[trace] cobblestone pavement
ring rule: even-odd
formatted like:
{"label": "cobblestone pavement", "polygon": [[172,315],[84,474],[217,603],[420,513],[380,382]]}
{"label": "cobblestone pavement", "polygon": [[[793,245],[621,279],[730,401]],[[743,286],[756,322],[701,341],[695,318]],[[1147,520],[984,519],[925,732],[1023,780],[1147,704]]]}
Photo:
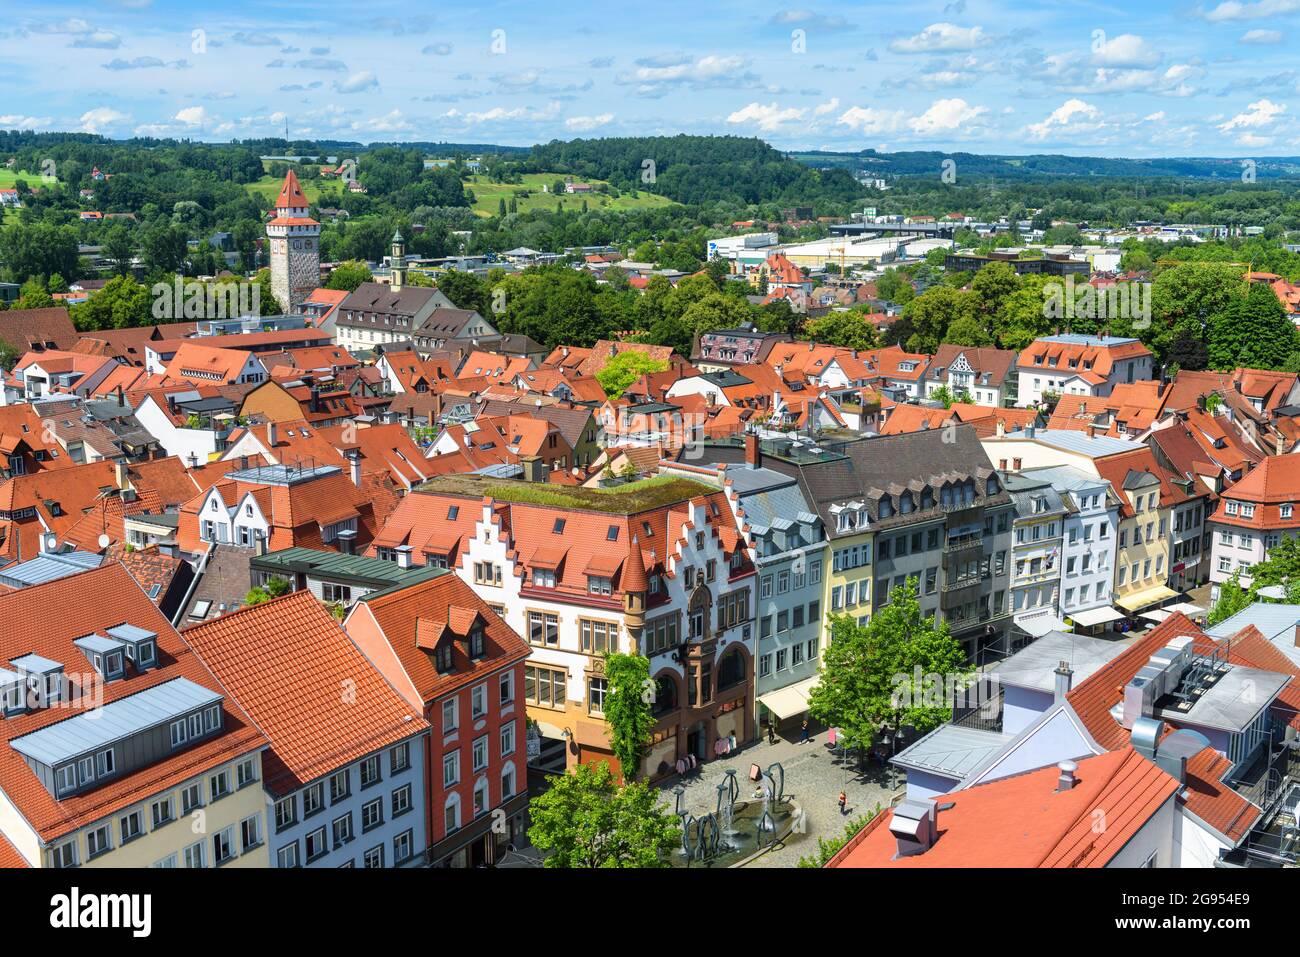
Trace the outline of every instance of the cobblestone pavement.
{"label": "cobblestone pavement", "polygon": [[[703,766],[701,773],[688,775],[684,782],[683,807],[698,817],[715,810],[717,796],[716,786],[723,781],[727,768],[736,769],[741,800],[750,799],[756,787],[747,777],[751,764],[758,763],[765,771],[773,762],[779,762],[785,770],[785,792],[805,813],[805,834],[791,836],[785,843],[762,855],[747,866],[754,867],[795,867],[800,857],[816,854],[818,838],[839,836],[848,820],[878,806],[887,807],[891,801],[888,771],[870,764],[865,774],[860,774],[854,765],[844,769],[837,754],[826,746],[827,732],[823,730],[811,736],[807,743],[779,737],[774,745],[764,739],[725,758],[716,759]],[[676,807],[672,788],[679,782],[675,776],[660,785],[664,802],[669,809]],[[840,813],[837,799],[842,788],[848,797],[845,815]],[[901,774],[897,783],[902,791]]]}

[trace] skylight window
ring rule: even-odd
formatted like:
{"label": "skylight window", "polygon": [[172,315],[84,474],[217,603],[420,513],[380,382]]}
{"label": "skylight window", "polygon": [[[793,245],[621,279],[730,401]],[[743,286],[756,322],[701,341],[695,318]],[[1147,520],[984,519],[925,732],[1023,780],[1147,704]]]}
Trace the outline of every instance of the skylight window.
{"label": "skylight window", "polygon": [[557,518],[554,523],[553,532],[555,534],[563,534],[565,527],[567,521],[563,518]]}

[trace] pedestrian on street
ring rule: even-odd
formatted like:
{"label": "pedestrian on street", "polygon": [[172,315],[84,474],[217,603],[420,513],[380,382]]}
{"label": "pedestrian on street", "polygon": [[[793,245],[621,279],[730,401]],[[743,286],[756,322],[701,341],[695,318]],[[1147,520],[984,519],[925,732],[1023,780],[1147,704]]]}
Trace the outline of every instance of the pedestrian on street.
{"label": "pedestrian on street", "polygon": [[776,740],[775,735],[775,726],[774,722],[769,721],[767,727],[768,744],[775,744]]}
{"label": "pedestrian on street", "polygon": [[846,814],[846,807],[847,797],[846,793],[842,790],[839,796],[839,807],[841,815]]}
{"label": "pedestrian on street", "polygon": [[802,721],[800,733],[800,744],[806,743],[809,739],[809,722],[806,718]]}

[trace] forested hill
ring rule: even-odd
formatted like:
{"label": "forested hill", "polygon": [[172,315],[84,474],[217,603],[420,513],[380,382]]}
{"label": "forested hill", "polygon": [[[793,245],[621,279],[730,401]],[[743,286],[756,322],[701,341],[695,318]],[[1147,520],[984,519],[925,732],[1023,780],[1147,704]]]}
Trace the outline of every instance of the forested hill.
{"label": "forested hill", "polygon": [[[1243,171],[1242,160],[1235,158],[1152,158],[1146,159],[1067,156],[1056,154],[1035,154],[1019,156],[933,151],[915,151],[883,153],[869,149],[854,153],[820,151],[794,152],[787,155],[809,166],[867,173],[884,178],[915,175],[937,175],[946,160],[954,160],[960,176],[1009,178],[1060,177],[1174,177],[1240,180]],[[1300,157],[1261,157],[1253,160],[1257,179],[1300,177]]]}
{"label": "forested hill", "polygon": [[[555,141],[537,146],[519,168],[525,172],[560,172],[609,182],[622,190],[643,190],[659,194],[682,203],[696,205],[718,202],[815,204],[820,201],[839,203],[855,201],[864,192],[847,170],[820,171],[792,160],[759,138],[679,135],[670,137],[634,137]],[[645,174],[653,171],[653,182]]]}

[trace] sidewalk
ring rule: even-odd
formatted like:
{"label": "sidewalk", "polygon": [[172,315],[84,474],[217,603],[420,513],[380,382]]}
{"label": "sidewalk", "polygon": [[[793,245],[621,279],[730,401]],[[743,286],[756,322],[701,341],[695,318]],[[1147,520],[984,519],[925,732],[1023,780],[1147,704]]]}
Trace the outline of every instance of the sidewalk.
{"label": "sidewalk", "polygon": [[[669,811],[675,808],[674,786],[680,783],[684,788],[682,807],[698,818],[716,809],[717,785],[723,782],[726,770],[734,768],[740,789],[740,800],[750,800],[757,786],[748,777],[750,766],[757,763],[764,772],[774,763],[780,763],[785,771],[785,793],[804,811],[805,833],[757,859],[750,867],[793,867],[801,857],[816,854],[818,838],[839,836],[849,820],[877,806],[887,807],[892,801],[888,770],[870,764],[860,773],[853,758],[847,768],[841,765],[838,754],[826,748],[827,732],[823,729],[812,735],[807,743],[799,744],[797,727],[792,738],[779,736],[772,745],[765,739],[702,766],[700,771],[680,779],[675,775],[658,783]],[[837,797],[843,788],[848,799],[845,815],[840,814]]]}

